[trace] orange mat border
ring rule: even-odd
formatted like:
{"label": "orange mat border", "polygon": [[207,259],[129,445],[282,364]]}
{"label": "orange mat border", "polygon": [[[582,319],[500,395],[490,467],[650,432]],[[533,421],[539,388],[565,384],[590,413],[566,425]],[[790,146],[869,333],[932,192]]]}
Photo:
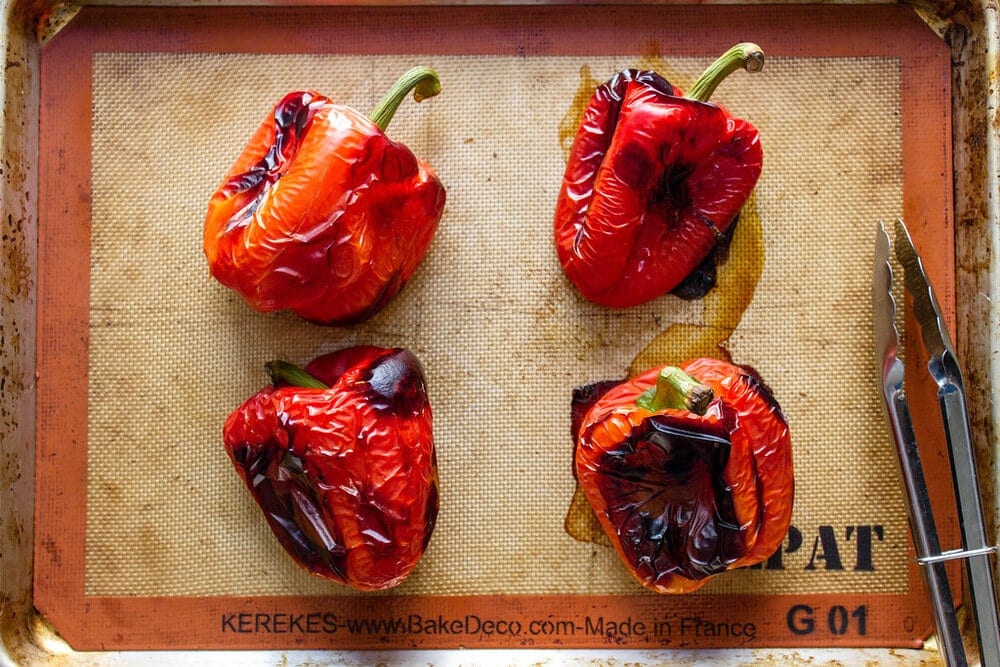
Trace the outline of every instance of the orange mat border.
{"label": "orange mat border", "polygon": [[[751,36],[773,56],[879,56],[901,58],[904,213],[953,331],[955,312],[951,169],[950,58],[948,48],[908,9],[898,6],[738,6],[660,7],[655,21],[639,21],[624,7],[196,8],[87,8],[42,50],[40,133],[36,526],[34,584],[36,606],[75,649],[396,648],[615,647],[919,646],[933,626],[917,567],[911,563],[908,595],[659,596],[552,596],[148,597],[97,597],[84,595],[86,516],[91,95],[92,56],[95,52],[406,53],[520,55],[627,55],[652,39],[670,53],[712,58],[725,46]],[[912,412],[928,418],[917,424],[928,469],[947,463],[934,392],[914,384],[921,379],[915,361],[923,352],[915,344],[908,349]],[[684,617],[734,624],[754,621],[757,634],[706,637],[679,631]],[[570,619],[584,625],[586,619],[646,624],[645,635],[584,633],[556,623]],[[848,612],[866,606],[866,635],[831,633],[828,621],[836,605]],[[409,630],[421,624],[422,632],[352,632],[347,620],[401,618]],[[812,608],[817,628],[809,635],[794,635],[787,627],[787,613],[798,604]],[[364,15],[374,26],[391,16],[388,29],[360,35],[338,27],[345,14]],[[406,17],[431,15],[439,27],[432,35],[406,31]],[[933,498],[944,503],[952,496],[948,475],[928,475]],[[958,539],[954,515],[940,517],[945,548]],[[656,621],[675,627],[669,636],[655,636]],[[503,632],[497,622],[518,622],[521,633]],[[531,634],[551,627],[565,635]],[[628,28],[619,33],[607,30],[607,24]]]}

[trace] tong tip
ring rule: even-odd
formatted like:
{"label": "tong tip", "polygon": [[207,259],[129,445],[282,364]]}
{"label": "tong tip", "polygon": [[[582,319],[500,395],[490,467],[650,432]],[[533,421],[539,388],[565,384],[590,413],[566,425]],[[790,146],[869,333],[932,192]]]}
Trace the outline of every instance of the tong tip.
{"label": "tong tip", "polygon": [[890,259],[891,252],[889,238],[884,224],[880,221],[877,226],[876,233],[872,288],[872,295],[876,348],[876,366],[883,381],[887,381],[887,374],[897,358],[899,335],[896,325],[896,304],[892,292],[893,275]]}
{"label": "tong tip", "polygon": [[929,282],[921,259],[915,248],[904,222],[900,219],[895,220],[895,253],[904,269],[904,282],[907,292],[912,296],[914,311],[927,351],[934,356],[939,356],[952,350],[952,343],[933,289]]}

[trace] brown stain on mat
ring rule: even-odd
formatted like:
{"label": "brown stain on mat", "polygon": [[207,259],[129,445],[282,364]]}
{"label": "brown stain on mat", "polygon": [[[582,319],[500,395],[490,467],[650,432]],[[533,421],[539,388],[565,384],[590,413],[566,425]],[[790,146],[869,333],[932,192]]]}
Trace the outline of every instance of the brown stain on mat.
{"label": "brown stain on mat", "polygon": [[102,481],[101,486],[104,492],[108,497],[110,499],[116,502],[120,502],[123,498],[123,490],[120,485],[107,481]]}
{"label": "brown stain on mat", "polygon": [[62,554],[61,550],[53,538],[43,538],[41,541],[41,545],[50,558],[51,562],[57,567],[61,567],[63,563]]}
{"label": "brown stain on mat", "polygon": [[612,546],[610,541],[599,522],[590,505],[581,486],[578,482],[575,487],[574,494],[564,522],[564,528],[569,535],[580,542],[589,542],[606,546]]}
{"label": "brown stain on mat", "polygon": [[[636,355],[629,369],[629,376],[635,376],[657,365],[676,364],[696,357],[709,357],[732,361],[725,345],[739,324],[752,299],[763,272],[765,253],[762,224],[756,202],[756,195],[752,194],[742,211],[727,258],[719,267],[716,286],[702,300],[704,308],[704,324],[673,324],[666,328]],[[566,532],[579,541],[611,545],[578,482],[564,522]]]}
{"label": "brown stain on mat", "polygon": [[560,146],[562,147],[565,159],[569,158],[569,153],[588,104],[596,89],[602,82],[593,77],[589,65],[582,65],[579,74],[580,81],[576,92],[566,113],[560,121],[558,132]]}
{"label": "brown stain on mat", "polygon": [[[577,90],[564,116],[560,121],[558,131],[559,142],[564,154],[564,158],[568,158],[570,150],[590,100],[596,89],[605,81],[596,79],[588,65],[582,65],[579,71],[579,82]],[[650,40],[642,46],[642,55],[636,64],[631,66],[641,70],[651,70],[660,74],[673,84],[679,78],[675,70],[669,67],[666,62],[660,54],[660,44],[654,40]],[[613,73],[609,72],[606,76],[610,77]]]}
{"label": "brown stain on mat", "polygon": [[647,70],[655,72],[662,76],[671,84],[683,88],[682,83],[686,83],[681,75],[675,69],[670,66],[661,54],[661,50],[659,44],[654,41],[650,41],[644,46],[641,57],[633,67],[640,70]]}
{"label": "brown stain on mat", "polygon": [[630,368],[630,375],[637,375],[654,366],[670,363],[679,363],[694,357],[705,356],[731,361],[725,345],[739,324],[752,299],[763,272],[765,253],[762,224],[757,208],[756,197],[753,193],[741,212],[740,221],[726,260],[719,268],[716,287],[706,295],[702,301],[704,307],[703,324],[695,325],[676,324],[667,328],[644,348],[635,358]]}

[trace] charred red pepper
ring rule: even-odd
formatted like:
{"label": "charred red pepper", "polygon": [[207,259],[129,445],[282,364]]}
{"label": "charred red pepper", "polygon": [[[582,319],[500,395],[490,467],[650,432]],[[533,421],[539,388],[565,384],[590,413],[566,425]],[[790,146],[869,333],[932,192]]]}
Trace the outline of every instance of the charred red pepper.
{"label": "charred red pepper", "polygon": [[636,306],[673,290],[707,257],[717,244],[726,242],[726,233],[750,195],[761,172],[763,156],[757,130],[747,121],[732,117],[723,107],[706,101],[722,79],[737,68],[759,71],[764,57],[757,45],[742,44],[733,47],[706,71],[686,96],[654,71],[624,70],[597,88],[585,112],[570,153],[555,213],[555,245],[566,275],[584,297],[606,307]]}
{"label": "charred red pepper", "polygon": [[751,369],[704,357],[676,367],[656,368],[604,391],[579,421],[575,465],[576,475],[601,525],[631,573],[646,587],[665,593],[682,593],[698,589],[715,573],[764,561],[779,548],[790,524],[794,492],[790,439],[786,421],[768,386]]}
{"label": "charred red pepper", "polygon": [[369,117],[314,92],[292,92],[279,102],[254,135],[210,201],[204,227],[204,250],[213,276],[261,311],[290,309],[306,320],[322,324],[346,324],[364,320],[379,311],[406,283],[426,253],[444,208],[445,191],[432,169],[403,145],[390,140],[384,132],[401,101],[412,90],[417,101],[438,94],[440,87],[436,73],[422,66],[405,73]]}
{"label": "charred red pepper", "polygon": [[433,442],[431,412],[420,362],[407,350],[364,346],[344,350],[315,359],[302,370],[280,362],[268,364],[275,385],[263,388],[229,416],[223,430],[225,448],[280,543],[297,563],[315,575],[367,591],[395,587],[408,576],[424,552],[432,534],[438,510],[438,476]]}

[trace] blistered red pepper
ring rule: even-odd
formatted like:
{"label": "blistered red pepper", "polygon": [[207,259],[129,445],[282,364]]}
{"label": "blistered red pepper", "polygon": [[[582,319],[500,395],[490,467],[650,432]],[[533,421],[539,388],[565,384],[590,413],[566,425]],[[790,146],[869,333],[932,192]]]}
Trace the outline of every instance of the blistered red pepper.
{"label": "blistered red pepper", "polygon": [[314,92],[293,92],[282,99],[258,129],[210,201],[204,227],[204,249],[212,275],[260,311],[292,310],[306,320],[322,324],[346,324],[361,321],[376,313],[400,291],[424,257],[442,214],[446,192],[432,170],[405,146],[389,139],[384,131],[402,100],[412,89],[417,100],[436,95],[440,88],[436,74],[427,68],[415,68],[402,77],[369,117]]}
{"label": "blistered red pepper", "polygon": [[276,385],[263,388],[230,415],[223,429],[224,446],[276,537],[293,559],[312,574],[363,590],[385,589],[399,584],[410,574],[425,550],[433,532],[438,509],[438,476],[433,441],[431,412],[420,362],[407,350],[363,346],[318,357],[302,370],[277,362],[268,365]]}
{"label": "blistered red pepper", "polygon": [[764,561],[779,548],[790,524],[794,495],[794,484],[790,437],[785,417],[768,388],[751,369],[704,357],[676,367],[656,368],[604,391],[579,421],[574,472],[598,520],[630,572],[644,586],[663,593],[682,593],[698,589],[714,574]]}
{"label": "blistered red pepper", "polygon": [[722,78],[741,66],[753,72],[761,68],[764,56],[754,44],[739,44],[721,57],[695,84],[687,96],[653,71],[623,70],[597,89],[587,107],[570,153],[555,213],[555,245],[565,274],[585,298],[608,307],[636,306],[673,290],[720,244],[750,195],[761,172],[763,155],[757,130],[747,121],[732,117],[723,107],[706,101]]}

